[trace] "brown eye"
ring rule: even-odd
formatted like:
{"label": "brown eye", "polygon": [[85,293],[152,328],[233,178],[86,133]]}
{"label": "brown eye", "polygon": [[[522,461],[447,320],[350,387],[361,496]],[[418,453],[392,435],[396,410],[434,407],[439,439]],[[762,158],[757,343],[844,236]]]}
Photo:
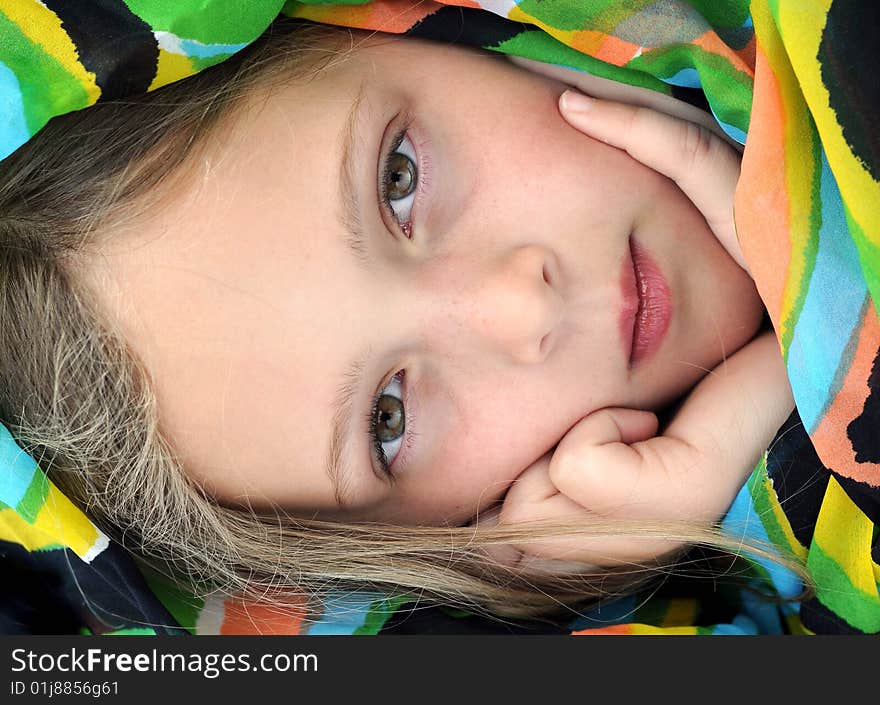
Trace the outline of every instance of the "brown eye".
{"label": "brown eye", "polygon": [[417,167],[411,158],[400,152],[395,152],[389,157],[386,174],[387,196],[390,201],[399,200],[408,196],[414,191],[417,181]]}
{"label": "brown eye", "polygon": [[376,405],[374,424],[374,429],[376,436],[380,442],[388,442],[396,440],[403,435],[405,428],[405,420],[404,407],[401,400],[391,395],[381,395]]}

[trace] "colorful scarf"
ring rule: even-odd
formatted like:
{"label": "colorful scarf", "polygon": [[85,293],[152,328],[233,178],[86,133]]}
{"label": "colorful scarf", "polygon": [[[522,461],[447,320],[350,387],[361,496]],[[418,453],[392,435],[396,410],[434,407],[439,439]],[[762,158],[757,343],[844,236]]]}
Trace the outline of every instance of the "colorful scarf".
{"label": "colorful scarf", "polygon": [[[730,508],[723,527],[768,541],[804,560],[817,586],[816,597],[805,602],[771,605],[742,590],[725,595],[721,609],[709,598],[637,596],[559,626],[560,631],[582,633],[880,633],[880,551],[877,540],[880,511],[880,332],[875,301],[880,289],[880,130],[876,127],[880,101],[873,69],[880,13],[873,3],[838,0],[502,0],[335,2],[327,1],[143,0],[0,0],[0,160],[22,145],[52,117],[102,101],[152,90],[218,63],[255,39],[280,12],[318,22],[455,42],[562,65],[632,85],[650,88],[707,108],[727,134],[745,146],[735,204],[736,224],[741,245],[777,334],[798,406]],[[414,619],[405,601],[354,593],[326,596],[323,605],[284,618],[234,600],[200,601],[148,580],[61,495],[7,433],[0,433],[0,559],[15,566],[23,586],[35,576],[53,575],[57,590],[44,596],[50,604],[66,604],[54,623],[102,633],[135,629],[206,632],[339,633],[393,631],[493,631],[494,624],[451,610],[434,609]],[[0,628],[37,629],[29,590],[11,588],[8,603],[21,606]],[[755,561],[752,568],[785,598],[799,594],[799,581],[770,564]],[[523,632],[539,628],[523,622]]]}

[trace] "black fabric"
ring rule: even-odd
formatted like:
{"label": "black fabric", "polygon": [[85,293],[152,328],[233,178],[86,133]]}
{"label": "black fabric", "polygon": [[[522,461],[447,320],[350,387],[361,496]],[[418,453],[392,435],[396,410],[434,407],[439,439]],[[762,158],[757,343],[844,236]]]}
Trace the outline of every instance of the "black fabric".
{"label": "black fabric", "polygon": [[68,549],[54,549],[31,552],[16,544],[0,540],[0,634],[74,634],[86,631],[97,634],[136,628],[148,628],[159,634],[189,634],[174,619],[150,589],[131,557],[114,543],[88,564]]}
{"label": "black fabric", "polygon": [[149,25],[131,12],[123,0],[93,0],[87,3],[80,0],[42,0],[44,4],[62,20],[62,25],[76,46],[80,61],[87,70],[95,74],[96,82],[102,91],[99,101],[122,98],[147,92],[155,75],[159,54],[157,41]]}

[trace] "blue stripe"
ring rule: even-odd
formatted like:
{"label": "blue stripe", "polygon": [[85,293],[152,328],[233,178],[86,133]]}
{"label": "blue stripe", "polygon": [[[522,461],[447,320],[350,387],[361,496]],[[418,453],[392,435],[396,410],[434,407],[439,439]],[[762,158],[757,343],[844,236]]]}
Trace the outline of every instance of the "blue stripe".
{"label": "blue stripe", "polygon": [[593,629],[602,628],[614,625],[631,623],[634,619],[637,606],[635,597],[630,596],[618,599],[611,603],[596,608],[580,616],[568,625],[569,631],[578,631],[586,629]]}
{"label": "blue stripe", "polygon": [[30,138],[30,134],[28,130],[19,82],[14,72],[4,63],[0,61],[0,159],[7,157]]}
{"label": "blue stripe", "polygon": [[[766,545],[773,545],[753,504],[747,482],[741,489],[721,523],[721,528],[724,532],[732,537],[750,539]],[[761,566],[769,575],[777,592],[785,598],[791,598],[800,594],[802,590],[802,584],[797,575],[777,563],[749,554],[748,550],[744,549],[743,554]],[[763,475],[764,470],[755,470]]]}
{"label": "blue stripe", "polygon": [[747,614],[754,627],[753,633],[762,634],[784,634],[784,629],[779,605],[768,601],[762,597],[745,590],[741,590],[740,595],[742,613],[733,622],[741,623],[739,618]]}
{"label": "blue stripe", "polygon": [[699,88],[702,86],[699,74],[696,69],[689,67],[685,67],[672,76],[660,79],[665,82],[672,85],[690,88]]}
{"label": "blue stripe", "polygon": [[348,635],[352,634],[365,623],[371,604],[383,598],[379,593],[357,592],[346,593],[338,592],[330,592],[322,597],[324,611],[319,621],[309,625],[307,631],[308,635]]}
{"label": "blue stripe", "polygon": [[236,53],[247,45],[247,43],[233,44],[203,44],[194,40],[179,38],[180,47],[189,57],[202,58],[208,58],[220,55],[230,55]]}
{"label": "blue stripe", "polygon": [[717,624],[712,626],[712,635],[743,636],[749,636],[758,634],[756,627],[748,618],[738,615],[731,624]]}
{"label": "blue stripe", "polygon": [[788,368],[796,403],[807,433],[812,434],[822,418],[844,376],[838,373],[839,368],[849,369],[853,350],[848,346],[854,330],[862,320],[862,306],[868,291],[859,264],[857,251],[848,231],[839,191],[823,151],[820,180],[821,216],[816,263],[808,285],[807,295],[795,328],[788,354]]}
{"label": "blue stripe", "polygon": [[22,499],[31,483],[34,475],[38,470],[36,462],[20,448],[4,425],[0,423],[0,501],[11,507],[16,507]]}
{"label": "blue stripe", "polygon": [[737,127],[720,120],[718,116],[710,104],[710,109],[712,112],[713,116],[720,127],[724,130],[726,134],[738,143],[744,145],[746,141],[747,133]]}

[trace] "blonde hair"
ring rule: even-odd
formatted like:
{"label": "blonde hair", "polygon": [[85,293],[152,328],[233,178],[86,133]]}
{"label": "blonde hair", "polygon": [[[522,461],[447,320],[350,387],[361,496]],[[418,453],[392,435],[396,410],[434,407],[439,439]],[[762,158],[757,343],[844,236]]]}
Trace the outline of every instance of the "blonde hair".
{"label": "blonde hair", "polygon": [[[495,564],[486,557],[486,547],[529,542],[555,536],[636,535],[696,543],[736,553],[742,543],[711,527],[598,521],[565,526],[542,524],[483,527],[409,527],[315,521],[218,505],[188,478],[161,431],[149,375],[90,297],[73,264],[116,223],[151,205],[195,157],[204,138],[253,91],[295,80],[308,80],[329,62],[339,60],[354,43],[351,32],[282,20],[271,27],[257,42],[216,67],[145,96],[102,104],[53,120],[41,133],[0,165],[0,419],[60,488],[111,536],[143,562],[178,581],[186,590],[202,595],[217,591],[273,600],[276,604],[299,604],[301,593],[318,596],[326,589],[367,589],[509,617],[534,616],[629,594],[677,568],[678,553],[648,565],[626,566],[579,574],[530,574],[516,566]],[[753,552],[773,559],[773,552],[753,545]],[[780,560],[804,576],[804,570],[793,560]]]}

